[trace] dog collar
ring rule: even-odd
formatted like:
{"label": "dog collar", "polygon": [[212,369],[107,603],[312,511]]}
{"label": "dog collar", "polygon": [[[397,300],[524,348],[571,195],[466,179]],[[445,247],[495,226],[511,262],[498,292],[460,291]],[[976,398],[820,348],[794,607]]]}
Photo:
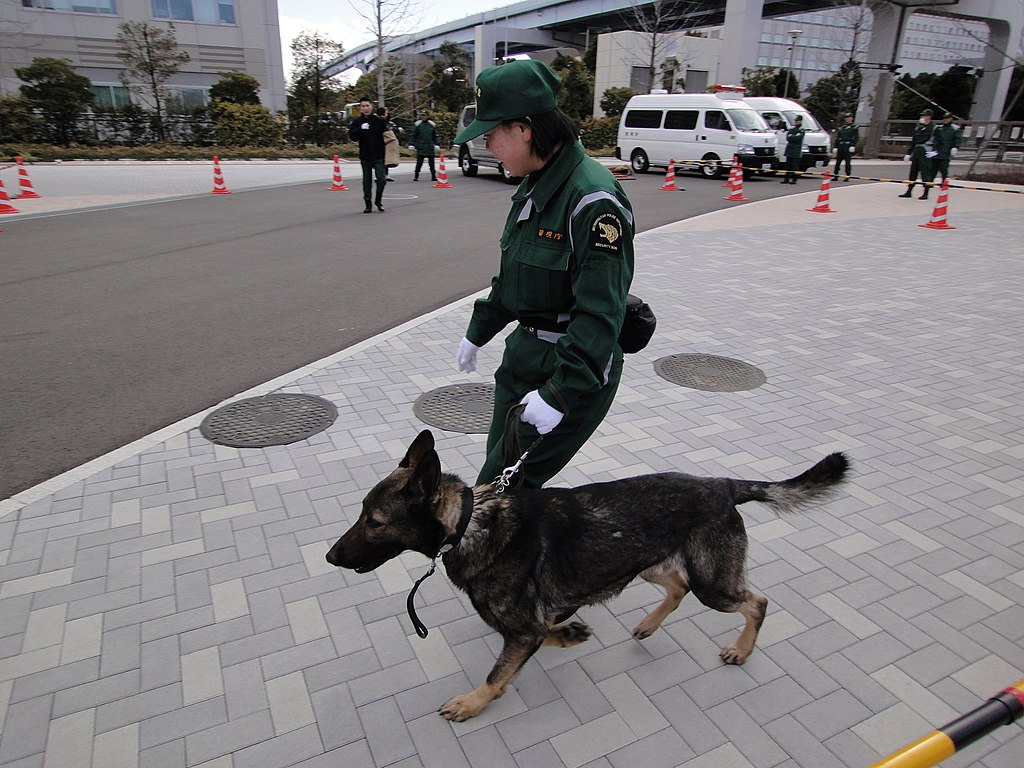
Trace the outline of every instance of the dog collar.
{"label": "dog collar", "polygon": [[414,603],[414,597],[421,583],[435,572],[437,558],[450,551],[456,546],[464,535],[472,516],[474,500],[472,489],[466,486],[462,493],[462,506],[459,520],[457,523],[455,531],[443,541],[438,551],[432,559],[429,570],[416,581],[407,599],[407,612],[417,634],[420,638],[426,638],[428,634],[428,629],[419,619],[416,613]]}

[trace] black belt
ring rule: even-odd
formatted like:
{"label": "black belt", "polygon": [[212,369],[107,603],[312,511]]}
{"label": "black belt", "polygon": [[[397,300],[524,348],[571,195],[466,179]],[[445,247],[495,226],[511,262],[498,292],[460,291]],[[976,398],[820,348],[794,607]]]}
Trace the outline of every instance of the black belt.
{"label": "black belt", "polygon": [[538,331],[545,331],[551,333],[565,334],[568,330],[569,322],[559,322],[545,318],[529,317],[519,319],[520,327],[528,333],[532,335],[536,336]]}

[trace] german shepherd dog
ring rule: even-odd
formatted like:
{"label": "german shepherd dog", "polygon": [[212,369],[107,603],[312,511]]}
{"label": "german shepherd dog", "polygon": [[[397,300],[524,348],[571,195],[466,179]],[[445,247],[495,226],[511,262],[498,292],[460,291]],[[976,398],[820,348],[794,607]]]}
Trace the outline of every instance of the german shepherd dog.
{"label": "german shepherd dog", "polygon": [[781,512],[792,511],[827,496],[845,477],[849,463],[843,453],[833,453],[797,477],[777,483],[662,473],[582,486],[498,492],[492,484],[470,488],[455,475],[443,473],[430,430],[419,433],[397,468],[366,495],[358,521],[328,550],[327,562],[365,574],[409,549],[443,561],[451,582],[467,593],[479,616],[503,637],[504,645],[484,684],[441,705],[439,714],[457,722],[478,715],[489,702],[501,696],[528,659],[543,645],[570,647],[589,639],[591,629],[579,621],[560,625],[580,607],[605,601],[619,593],[637,576],[665,588],[666,597],[632,631],[636,640],[651,636],[690,590],[708,608],[741,614],[746,622],[737,639],[719,653],[725,664],[742,664],[752,651],[766,611],[768,599],[749,590],[745,582],[746,532],[736,505],[758,500]]}

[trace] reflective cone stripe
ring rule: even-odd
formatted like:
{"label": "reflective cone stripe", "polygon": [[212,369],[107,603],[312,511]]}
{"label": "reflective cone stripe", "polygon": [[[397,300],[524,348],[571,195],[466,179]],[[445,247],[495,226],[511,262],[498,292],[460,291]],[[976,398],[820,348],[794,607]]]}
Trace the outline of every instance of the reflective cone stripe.
{"label": "reflective cone stripe", "polygon": [[433,186],[436,188],[452,188],[452,185],[448,181],[445,166],[445,156],[441,152],[439,160],[439,167],[437,181]]}
{"label": "reflective cone stripe", "polygon": [[961,749],[976,741],[1002,725],[1009,725],[1024,716],[1024,678],[1015,684],[996,695],[980,706],[948,723],[937,730],[903,748],[871,766],[871,768],[929,768],[948,758]]}
{"label": "reflective cone stripe", "polygon": [[10,204],[10,199],[4,187],[2,180],[0,180],[0,214],[15,214],[20,212]]}
{"label": "reflective cone stripe", "polygon": [[939,195],[933,210],[932,217],[928,223],[918,225],[919,227],[935,229],[950,230],[957,228],[950,225],[946,222],[948,193],[948,181],[944,179],[941,186]]}
{"label": "reflective cone stripe", "polygon": [[745,201],[749,199],[743,196],[743,172],[737,156],[734,156],[733,175],[731,193],[722,199],[729,201]]}
{"label": "reflective cone stripe", "polygon": [[332,184],[329,188],[329,191],[348,191],[348,188],[344,184],[341,173],[338,155],[335,154],[333,160],[333,173]]}
{"label": "reflective cone stripe", "polygon": [[675,183],[675,160],[671,158],[666,171],[665,181],[659,190],[666,191],[678,191],[678,188]]}
{"label": "reflective cone stripe", "polygon": [[214,186],[210,194],[230,194],[230,190],[226,186],[219,164],[219,160],[218,156],[213,156],[214,172]]}
{"label": "reflective cone stripe", "polygon": [[817,204],[812,209],[806,209],[810,212],[825,213],[832,213],[836,212],[829,207],[830,183],[831,174],[829,170],[825,170],[818,197]]}
{"label": "reflective cone stripe", "polygon": [[730,193],[733,189],[737,171],[740,167],[739,165],[738,156],[734,155],[733,161],[726,182],[722,186],[730,189]]}
{"label": "reflective cone stripe", "polygon": [[15,199],[36,199],[42,197],[34,191],[34,190],[21,156],[16,156],[16,161],[18,169],[19,180],[19,187],[20,191]]}

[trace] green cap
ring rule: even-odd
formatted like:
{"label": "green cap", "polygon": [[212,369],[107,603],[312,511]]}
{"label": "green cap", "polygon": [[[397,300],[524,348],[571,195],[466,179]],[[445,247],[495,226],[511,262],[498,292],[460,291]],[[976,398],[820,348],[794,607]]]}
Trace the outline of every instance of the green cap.
{"label": "green cap", "polygon": [[531,60],[516,60],[505,64],[489,68],[481,72],[476,79],[476,113],[474,121],[456,136],[454,143],[461,144],[481,135],[504,121],[547,112],[557,107],[556,95],[560,85],[560,78],[552,69],[542,62]]}
{"label": "green cap", "polygon": [[921,112],[921,116],[933,116],[934,114],[933,110],[929,109],[926,109]]}
{"label": "green cap", "polygon": [[951,112],[945,112],[942,117],[942,119],[951,119],[955,117]]}

